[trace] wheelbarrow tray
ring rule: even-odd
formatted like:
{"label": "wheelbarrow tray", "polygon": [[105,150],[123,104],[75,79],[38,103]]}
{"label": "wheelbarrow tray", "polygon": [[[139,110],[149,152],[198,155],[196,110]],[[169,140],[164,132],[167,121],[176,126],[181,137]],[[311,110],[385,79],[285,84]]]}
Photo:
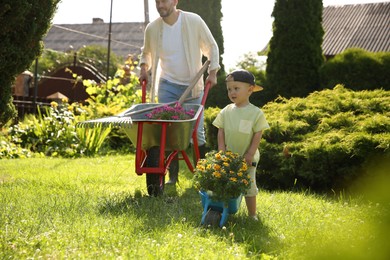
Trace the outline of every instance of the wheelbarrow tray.
{"label": "wheelbarrow tray", "polygon": [[[131,126],[123,129],[133,144],[137,144],[137,138],[138,134],[142,134],[142,140],[141,149],[146,150],[154,146],[160,146],[161,138],[165,138],[166,138],[166,143],[165,150],[170,151],[175,151],[173,150],[181,151],[187,149],[190,142],[194,126],[198,117],[202,113],[203,106],[196,104],[183,104],[182,107],[187,111],[193,109],[195,113],[193,118],[185,120],[162,120],[150,119],[146,117],[147,112],[143,113],[138,113],[131,116],[132,122]],[[158,103],[144,103],[133,105],[126,113],[133,112],[143,109],[150,108],[162,105]],[[165,137],[161,135],[163,124],[167,124],[167,129]],[[142,131],[138,132],[138,123],[143,122]]]}

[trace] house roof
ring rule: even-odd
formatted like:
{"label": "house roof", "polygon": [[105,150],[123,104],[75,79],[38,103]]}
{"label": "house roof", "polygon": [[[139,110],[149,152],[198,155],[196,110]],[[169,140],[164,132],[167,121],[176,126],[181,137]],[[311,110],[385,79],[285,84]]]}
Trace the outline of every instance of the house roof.
{"label": "house roof", "polygon": [[[323,25],[325,33],[322,47],[325,56],[331,57],[343,51],[348,48],[355,47],[361,48],[373,52],[390,51],[390,2],[383,2],[381,3],[355,4],[353,5],[325,6],[323,12]],[[44,39],[45,48],[66,52],[70,50],[72,46],[75,51],[84,46],[93,45],[108,46],[108,40],[109,24],[98,18],[94,18],[92,24],[67,24],[53,25]],[[143,44],[143,35],[145,24],[138,22],[132,22],[130,23],[112,23],[111,32],[111,51],[124,58],[129,54],[138,55]],[[261,52],[266,52],[267,48]]]}
{"label": "house roof", "polygon": [[[108,47],[109,23],[104,23],[102,19],[94,18],[92,24],[53,24],[44,39],[45,48],[59,51],[66,52],[72,49],[76,51],[83,46],[98,45]],[[128,54],[138,55],[143,44],[144,23],[136,22],[132,22],[130,23],[112,23],[111,28],[111,44],[110,42],[111,51],[120,56],[126,58]]]}
{"label": "house roof", "polygon": [[328,6],[323,9],[323,26],[325,33],[322,46],[325,56],[333,56],[343,51],[348,48],[357,47],[373,52],[390,52],[390,2],[385,2],[381,3],[358,4],[352,5]]}

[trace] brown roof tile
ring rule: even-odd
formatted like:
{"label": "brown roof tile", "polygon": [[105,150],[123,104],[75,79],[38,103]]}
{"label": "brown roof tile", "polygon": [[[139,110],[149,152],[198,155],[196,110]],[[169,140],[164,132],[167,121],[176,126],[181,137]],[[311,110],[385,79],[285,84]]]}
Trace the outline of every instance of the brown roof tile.
{"label": "brown roof tile", "polygon": [[[99,45],[107,47],[108,41],[109,23],[95,22],[90,24],[69,24],[53,25],[44,39],[45,48],[66,52],[72,48],[76,50],[84,46],[93,45]],[[135,22],[131,23],[112,23],[111,32],[111,51],[122,57],[126,57],[129,54],[138,55],[143,44],[144,23]]]}
{"label": "brown roof tile", "polygon": [[390,51],[390,2],[385,2],[381,3],[361,4],[336,6],[328,6],[323,9],[323,25],[325,33],[322,47],[323,51],[326,56],[333,56],[343,51],[348,48],[355,47],[361,48],[373,52]]}

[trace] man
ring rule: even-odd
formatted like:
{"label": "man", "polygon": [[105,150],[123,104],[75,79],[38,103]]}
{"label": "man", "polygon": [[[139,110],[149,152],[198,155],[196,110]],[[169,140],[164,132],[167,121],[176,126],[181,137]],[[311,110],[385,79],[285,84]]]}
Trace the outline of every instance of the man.
{"label": "man", "polygon": [[[183,11],[176,8],[178,0],[155,0],[156,7],[161,17],[152,22],[146,27],[140,62],[141,69],[140,74],[140,82],[144,80],[148,81],[148,71],[151,70],[151,99],[154,103],[156,91],[159,103],[168,103],[178,100],[202,66],[202,55],[206,56],[210,61],[210,65],[208,71],[209,74],[206,80],[206,84],[210,83],[211,87],[217,83],[217,72],[219,68],[219,49],[208,27],[198,14]],[[200,155],[204,158],[206,140],[204,130],[203,113],[202,113],[197,133]],[[200,104],[203,96],[204,83],[202,77],[197,83],[193,89],[190,97],[198,97],[194,100],[188,102],[191,103]],[[178,179],[178,160],[173,160],[170,167],[168,184],[175,184]]]}

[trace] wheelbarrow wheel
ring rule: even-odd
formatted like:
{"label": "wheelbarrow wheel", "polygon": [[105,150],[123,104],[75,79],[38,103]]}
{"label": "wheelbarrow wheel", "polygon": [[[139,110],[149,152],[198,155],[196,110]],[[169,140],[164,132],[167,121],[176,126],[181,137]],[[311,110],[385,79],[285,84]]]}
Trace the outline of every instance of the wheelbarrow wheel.
{"label": "wheelbarrow wheel", "polygon": [[[146,182],[148,194],[151,196],[155,196],[155,197],[163,194],[165,181],[165,175],[163,174],[149,173],[150,174],[146,174]],[[157,167],[159,166],[159,162],[160,148],[156,146],[151,148],[147,151],[147,157],[145,163],[147,167]]]}

